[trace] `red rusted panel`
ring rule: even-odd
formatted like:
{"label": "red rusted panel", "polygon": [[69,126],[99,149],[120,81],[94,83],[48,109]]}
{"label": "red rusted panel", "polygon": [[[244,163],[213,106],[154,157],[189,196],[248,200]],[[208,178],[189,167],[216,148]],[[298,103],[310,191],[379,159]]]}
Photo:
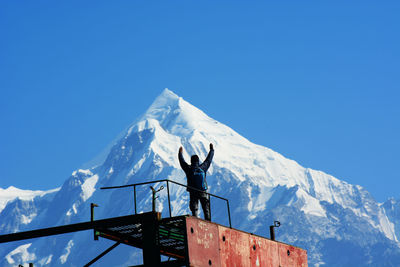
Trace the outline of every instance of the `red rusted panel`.
{"label": "red rusted panel", "polygon": [[307,267],[307,252],[302,249],[282,243],[274,241],[261,237],[252,235],[248,233],[215,224],[192,217],[187,217],[186,222],[187,242],[189,263],[191,267],[266,267]]}
{"label": "red rusted panel", "polygon": [[216,224],[207,222],[193,217],[187,217],[186,220],[187,242],[188,247],[189,261],[191,267],[220,267],[219,238],[218,231],[218,227]]}
{"label": "red rusted panel", "polygon": [[258,236],[250,235],[249,242],[250,240],[250,257],[251,267],[279,267],[278,244],[278,243],[265,238],[260,237]]}
{"label": "red rusted panel", "polygon": [[232,229],[221,226],[219,226],[219,239],[221,266],[224,267],[250,267],[250,262],[249,239],[249,234],[247,233]]}
{"label": "red rusted panel", "polygon": [[284,244],[280,243],[278,243],[280,266],[285,267],[306,267],[308,266],[307,261],[307,252],[304,250],[299,248]]}

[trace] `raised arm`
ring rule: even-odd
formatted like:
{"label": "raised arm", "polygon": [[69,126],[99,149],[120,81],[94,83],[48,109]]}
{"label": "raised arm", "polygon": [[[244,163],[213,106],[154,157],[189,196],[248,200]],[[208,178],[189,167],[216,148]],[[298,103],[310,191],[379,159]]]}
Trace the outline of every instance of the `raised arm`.
{"label": "raised arm", "polygon": [[201,165],[202,168],[206,171],[207,171],[212,161],[214,154],[214,150],[213,145],[214,144],[210,143],[210,150],[208,154],[206,159],[205,160]]}
{"label": "raised arm", "polygon": [[182,154],[183,150],[182,146],[181,148],[180,146],[178,154],[178,158],[180,163],[181,168],[186,172],[189,168],[189,166],[184,159]]}

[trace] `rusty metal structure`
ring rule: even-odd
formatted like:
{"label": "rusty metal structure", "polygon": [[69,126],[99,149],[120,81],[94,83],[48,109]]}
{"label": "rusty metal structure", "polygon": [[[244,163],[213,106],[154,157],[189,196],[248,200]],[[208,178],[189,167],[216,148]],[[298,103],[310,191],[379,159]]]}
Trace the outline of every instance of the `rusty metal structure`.
{"label": "rusty metal structure", "polygon": [[[232,228],[231,225],[225,226],[190,216],[171,216],[167,218],[161,218],[161,213],[154,211],[125,216],[99,220],[94,220],[93,211],[95,204],[91,204],[91,221],[87,222],[30,231],[4,235],[0,235],[0,243],[8,242],[46,236],[93,229],[94,239],[104,238],[114,241],[116,243],[83,266],[90,266],[119,245],[123,244],[138,248],[143,251],[143,264],[134,267],[176,267],[180,266],[197,267],[307,267],[307,252],[300,248]],[[153,200],[155,200],[154,189],[153,187]],[[275,222],[273,227],[278,227]]]}

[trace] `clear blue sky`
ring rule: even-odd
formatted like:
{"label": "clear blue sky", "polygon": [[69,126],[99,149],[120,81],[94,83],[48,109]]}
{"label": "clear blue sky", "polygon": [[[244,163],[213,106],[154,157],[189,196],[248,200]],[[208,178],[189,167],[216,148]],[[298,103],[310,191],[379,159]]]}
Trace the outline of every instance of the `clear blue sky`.
{"label": "clear blue sky", "polygon": [[380,202],[391,196],[400,198],[399,150],[400,146],[400,1],[176,1],[175,1],[0,1],[0,187],[16,186],[25,189],[48,189],[60,186],[74,170],[97,155],[120,132],[142,113],[163,90],[167,87],[217,120],[228,125],[253,142],[266,146],[308,167],[326,172],[350,183],[362,185]]}

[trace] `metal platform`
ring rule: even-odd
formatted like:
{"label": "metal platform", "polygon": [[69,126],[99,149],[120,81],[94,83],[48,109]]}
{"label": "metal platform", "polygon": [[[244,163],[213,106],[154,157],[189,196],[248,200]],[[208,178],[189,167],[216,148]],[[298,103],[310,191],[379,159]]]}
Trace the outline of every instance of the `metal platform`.
{"label": "metal platform", "polygon": [[[240,266],[303,267],[307,267],[307,252],[300,248],[234,229],[190,216],[181,216],[162,219],[159,212],[149,212],[140,214],[119,217],[62,226],[4,235],[0,235],[0,243],[15,241],[93,229],[95,239],[101,237],[117,242],[84,266],[90,266],[116,247],[121,243],[142,249],[143,253],[143,267],[153,267],[157,266],[170,267],[186,266],[195,267],[211,266],[222,267]],[[161,255],[168,256],[170,260],[162,262]]]}
{"label": "metal platform", "polygon": [[[226,267],[237,266],[250,267],[254,266],[287,267],[307,267],[307,252],[300,248],[228,227],[190,216],[180,216],[169,218],[155,218],[152,222],[147,220],[138,223],[122,224],[118,226],[100,228],[96,228],[96,235],[105,238],[136,247],[143,250],[143,266],[177,266],[204,267],[208,266]],[[160,254],[173,258],[173,261],[161,262]]]}
{"label": "metal platform", "polygon": [[[150,221],[146,220],[134,223],[127,222],[117,226],[105,227],[99,227],[95,229],[95,235],[104,238],[142,249],[144,248],[144,244],[149,241],[145,238],[154,238],[159,248],[160,254],[178,259],[185,259],[185,229],[186,216],[175,217],[162,219],[158,218],[158,221],[153,221],[152,225]],[[144,237],[147,227],[155,227],[157,231],[150,231],[156,236]]]}
{"label": "metal platform", "polygon": [[[176,267],[180,266],[195,267],[229,267],[233,266],[254,267],[307,267],[307,252],[300,248],[241,231],[232,228],[230,215],[229,200],[207,193],[211,197],[226,201],[229,227],[187,215],[173,217],[172,214],[169,190],[170,183],[189,188],[185,185],[169,180],[157,180],[143,183],[119,186],[105,187],[100,189],[115,189],[129,187],[133,187],[135,214],[131,215],[99,220],[94,220],[94,209],[97,205],[91,202],[91,220],[86,222],[10,234],[0,236],[0,243],[8,242],[88,230],[93,230],[94,239],[105,238],[116,242],[84,266],[90,266],[116,247],[121,243],[141,249],[143,253],[143,267]],[[166,183],[169,214],[169,218],[161,218],[161,213],[155,211],[156,193],[161,190],[162,186],[156,191],[152,186],[153,212],[137,213],[136,200],[136,187],[148,185],[152,183]],[[167,256],[170,260],[162,262],[162,255]],[[188,188],[194,191],[198,189]]]}

